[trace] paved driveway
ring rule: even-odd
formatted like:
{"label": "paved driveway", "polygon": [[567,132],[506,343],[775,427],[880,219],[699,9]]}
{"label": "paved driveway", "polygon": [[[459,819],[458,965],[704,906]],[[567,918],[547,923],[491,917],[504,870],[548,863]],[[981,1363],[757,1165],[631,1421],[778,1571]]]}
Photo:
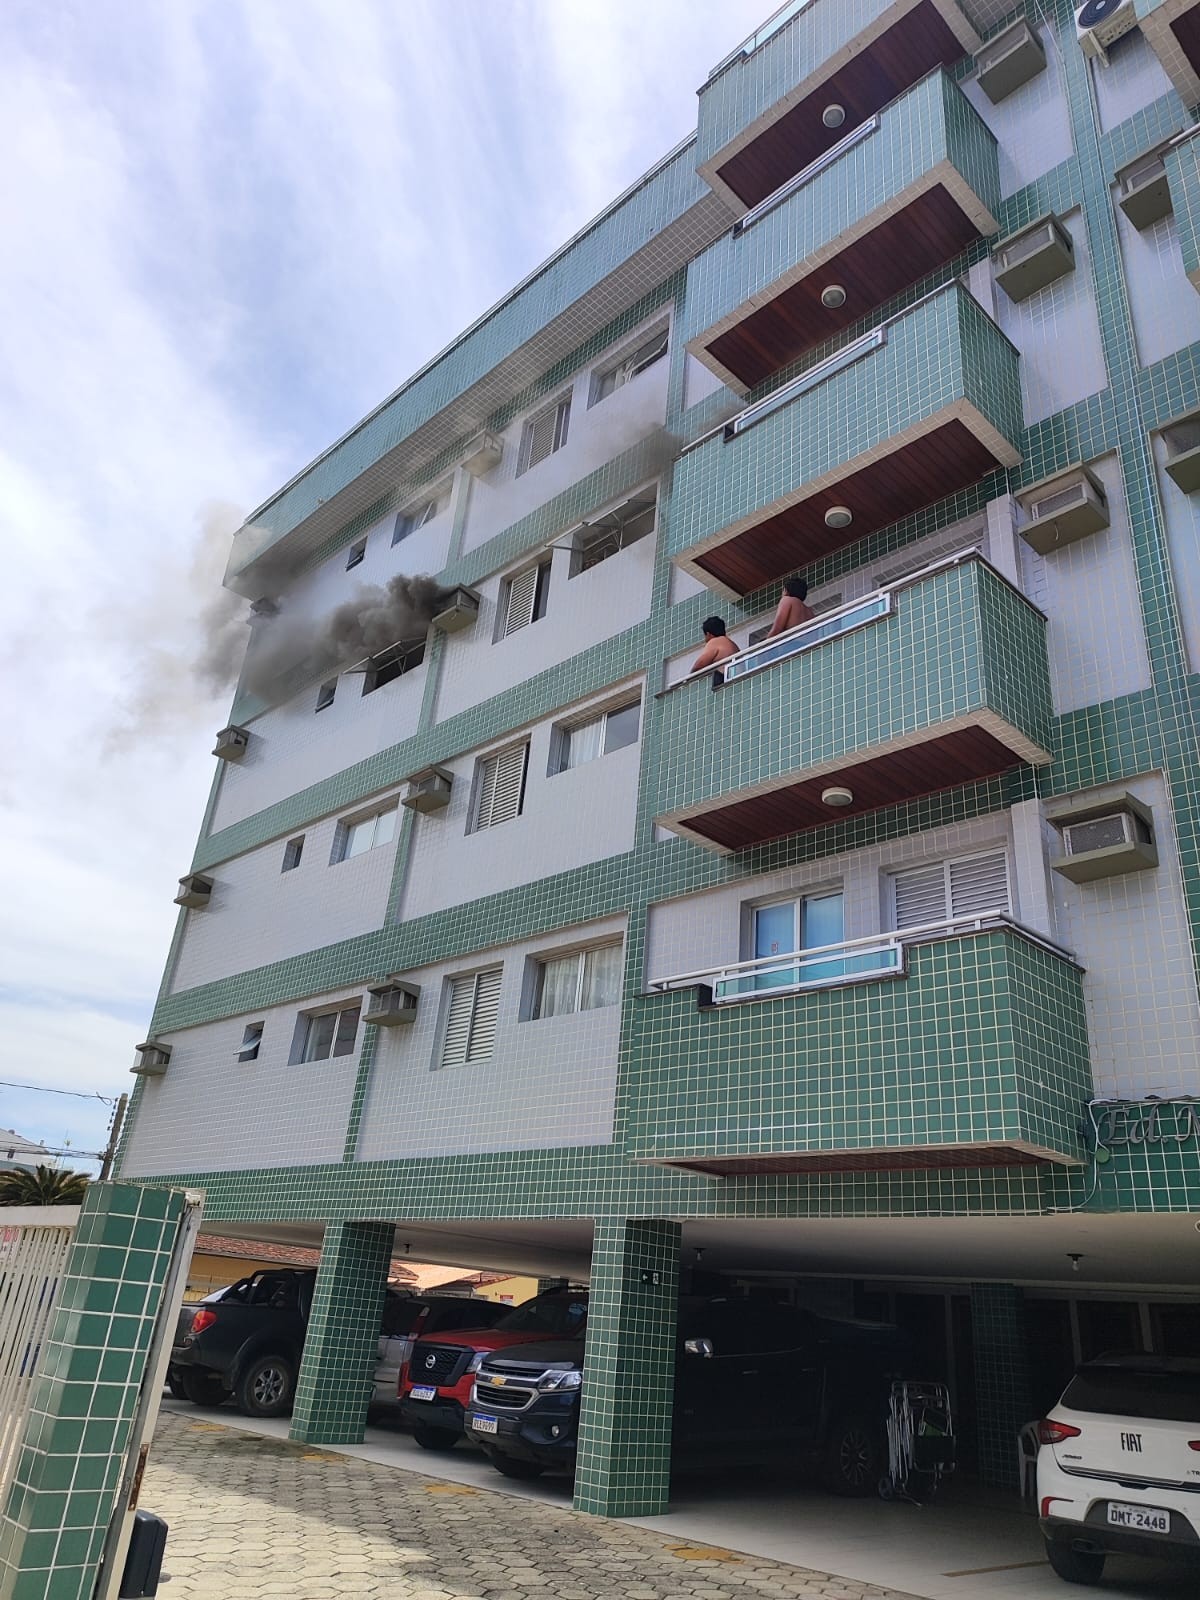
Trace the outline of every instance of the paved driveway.
{"label": "paved driveway", "polygon": [[688,1546],[625,1522],[586,1517],[557,1506],[426,1477],[422,1474],[242,1431],[188,1415],[161,1414],[140,1505],[165,1517],[170,1527],[160,1600],[258,1600],[272,1595],[313,1600],[372,1595],[387,1600],[793,1600],[909,1600],[899,1592],[707,1546]]}

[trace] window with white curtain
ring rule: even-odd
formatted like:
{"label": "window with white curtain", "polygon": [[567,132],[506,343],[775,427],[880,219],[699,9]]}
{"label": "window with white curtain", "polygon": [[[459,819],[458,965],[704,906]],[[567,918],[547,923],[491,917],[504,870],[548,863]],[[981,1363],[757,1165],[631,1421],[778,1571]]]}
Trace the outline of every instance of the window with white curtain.
{"label": "window with white curtain", "polygon": [[532,1016],[539,1019],[564,1015],[620,1003],[622,981],[622,944],[617,942],[564,956],[539,961]]}
{"label": "window with white curtain", "polygon": [[900,930],[993,912],[1008,914],[1011,908],[1007,856],[1004,850],[995,850],[915,867],[892,875],[892,898],[893,926]]}
{"label": "window with white curtain", "polygon": [[561,725],[555,728],[552,743],[550,775],[566,771],[636,743],[640,733],[640,698],[618,705],[579,723]]}
{"label": "window with white curtain", "polygon": [[449,983],[445,1028],[440,1056],[441,1067],[461,1065],[491,1057],[494,1052],[503,969],[499,967],[454,978]]}

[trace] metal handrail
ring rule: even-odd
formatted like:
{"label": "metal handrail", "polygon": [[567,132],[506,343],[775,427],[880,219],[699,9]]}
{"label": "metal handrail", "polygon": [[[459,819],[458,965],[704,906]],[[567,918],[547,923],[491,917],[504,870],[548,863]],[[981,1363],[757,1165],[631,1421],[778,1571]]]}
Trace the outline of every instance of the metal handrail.
{"label": "metal handrail", "polygon": [[805,186],[848,151],[880,127],[880,118],[876,113],[846,134],[800,171],[752,208],[733,224],[731,232],[737,236],[749,230],[756,222]]}
{"label": "metal handrail", "polygon": [[724,425],[725,438],[733,438],[809,389],[818,387],[837,373],[887,343],[890,319],[799,375],[764,399],[748,407]]}
{"label": "metal handrail", "polygon": [[750,35],[731,51],[709,72],[706,83],[711,83],[724,69],[742,56],[749,56],[790,21],[808,8],[816,0],[787,0]]}

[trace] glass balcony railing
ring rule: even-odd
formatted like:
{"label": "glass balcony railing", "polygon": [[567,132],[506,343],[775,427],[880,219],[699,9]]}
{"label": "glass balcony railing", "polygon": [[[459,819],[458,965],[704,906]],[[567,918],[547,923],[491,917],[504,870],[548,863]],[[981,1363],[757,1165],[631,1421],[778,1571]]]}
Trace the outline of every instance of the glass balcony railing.
{"label": "glass balcony railing", "polygon": [[840,608],[755,646],[726,661],[723,665],[723,679],[727,683],[765,669],[890,614],[892,607],[892,591],[884,591]]}

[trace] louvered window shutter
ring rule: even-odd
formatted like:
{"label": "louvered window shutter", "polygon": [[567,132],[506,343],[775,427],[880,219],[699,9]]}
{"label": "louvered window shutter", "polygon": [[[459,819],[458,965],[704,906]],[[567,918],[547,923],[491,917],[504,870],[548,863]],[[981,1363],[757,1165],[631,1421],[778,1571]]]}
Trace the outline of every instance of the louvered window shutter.
{"label": "louvered window shutter", "polygon": [[443,1066],[462,1065],[466,1060],[470,1042],[471,1024],[475,992],[475,975],[453,979],[445,1036],[443,1042],[441,1062]]}
{"label": "louvered window shutter", "polygon": [[1008,912],[1010,907],[1006,853],[1001,850],[987,854],[950,861],[949,866],[951,917],[967,917],[993,911]]}
{"label": "louvered window shutter", "polygon": [[500,752],[484,761],[481,777],[476,823],[476,829],[490,827],[512,819],[519,815],[522,809],[528,745],[524,744]]}
{"label": "louvered window shutter", "polygon": [[519,574],[510,581],[508,586],[504,625],[502,637],[506,637],[529,624],[533,620],[539,576],[539,568],[534,566]]}
{"label": "louvered window shutter", "polygon": [[919,868],[896,874],[894,878],[895,908],[895,926],[899,930],[940,922],[947,917],[945,869],[943,862],[932,866]]}
{"label": "louvered window shutter", "polygon": [[466,1059],[472,1061],[490,1058],[494,1051],[501,987],[501,969],[494,969],[476,975],[476,986],[472,1021]]}

